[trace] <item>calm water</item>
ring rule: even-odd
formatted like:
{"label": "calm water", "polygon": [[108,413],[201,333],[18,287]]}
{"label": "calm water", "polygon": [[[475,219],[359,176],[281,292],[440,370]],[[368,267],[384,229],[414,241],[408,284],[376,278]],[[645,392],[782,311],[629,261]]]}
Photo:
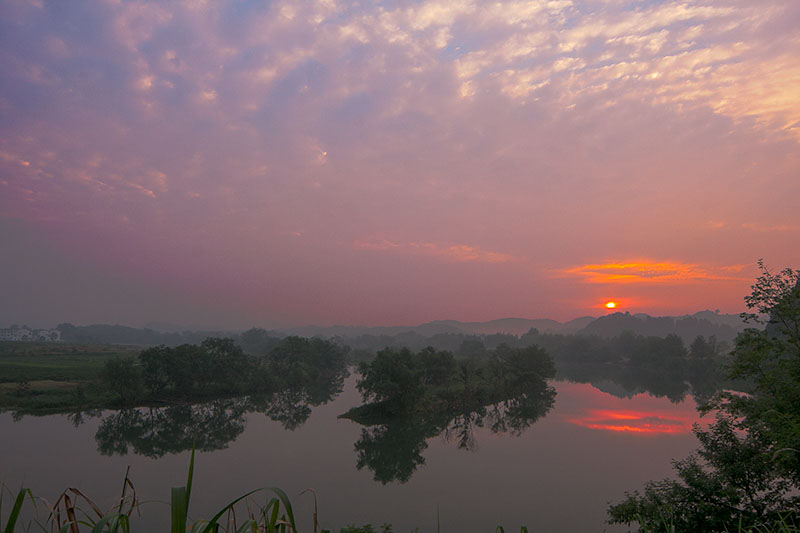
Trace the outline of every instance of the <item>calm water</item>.
{"label": "calm water", "polygon": [[[626,490],[640,489],[647,480],[671,476],[670,460],[683,458],[697,446],[690,429],[697,416],[692,399],[677,404],[641,393],[630,399],[617,398],[590,385],[554,382],[557,393],[555,405],[546,415],[518,436],[491,432],[487,427],[472,427],[469,450],[460,449],[458,435],[429,437],[418,449],[422,460],[406,482],[381,483],[374,478],[381,465],[367,464],[358,470],[355,444],[362,436],[362,426],[336,416],[361,402],[352,377],[346,381],[344,392],[330,403],[314,408],[307,420],[292,430],[260,413],[233,413],[239,418],[225,422],[214,438],[228,447],[198,454],[190,515],[205,517],[248,489],[264,486],[281,486],[291,496],[302,530],[309,531],[314,500],[299,493],[312,486],[317,494],[322,527],[337,528],[350,523],[393,523],[395,531],[436,531],[437,511],[444,532],[494,531],[497,524],[516,532],[521,524],[536,532],[583,532],[620,531],[604,524],[607,502],[621,500]],[[130,445],[127,454],[119,455],[132,429],[108,423],[116,415],[109,411],[75,426],[66,416],[26,417],[15,423],[9,413],[0,414],[0,480],[13,489],[23,484],[52,502],[65,487],[78,487],[108,510],[119,495],[127,466],[143,505],[143,516],[135,518],[136,531],[166,531],[169,521],[167,502],[170,487],[184,484],[190,453],[168,451],[182,437],[177,429],[160,447],[138,447],[157,458],[138,455]],[[149,442],[147,435],[138,434],[139,442]],[[206,422],[217,415],[206,413]]]}

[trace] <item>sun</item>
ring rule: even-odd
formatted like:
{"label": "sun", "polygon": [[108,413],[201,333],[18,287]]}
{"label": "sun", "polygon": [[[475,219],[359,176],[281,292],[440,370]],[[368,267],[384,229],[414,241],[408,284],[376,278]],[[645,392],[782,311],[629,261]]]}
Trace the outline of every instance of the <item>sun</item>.
{"label": "sun", "polygon": [[613,309],[617,307],[617,303],[613,301],[609,301],[604,304],[605,307],[609,309]]}

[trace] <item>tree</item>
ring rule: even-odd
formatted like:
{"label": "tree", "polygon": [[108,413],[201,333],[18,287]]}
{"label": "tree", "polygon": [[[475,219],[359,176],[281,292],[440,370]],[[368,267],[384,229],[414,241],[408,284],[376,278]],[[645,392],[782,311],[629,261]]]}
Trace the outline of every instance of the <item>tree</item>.
{"label": "tree", "polygon": [[614,523],[639,523],[643,531],[716,532],[745,531],[775,524],[796,513],[800,502],[792,493],[794,486],[790,479],[783,476],[770,450],[770,443],[759,434],[739,431],[735,418],[722,411],[707,431],[696,427],[694,431],[700,442],[700,449],[688,458],[673,464],[679,480],[668,479],[647,483],[643,495],[638,492],[630,493],[624,501],[609,508],[609,522]]}
{"label": "tree", "polygon": [[231,338],[215,338],[211,337],[204,340],[201,345],[202,350],[201,367],[204,371],[201,375],[201,383],[207,386],[213,384],[224,387],[227,391],[243,391],[246,387],[251,367],[249,358],[240,347],[236,345]]}
{"label": "tree", "polygon": [[160,346],[149,348],[142,351],[139,356],[139,359],[142,369],[144,383],[152,395],[157,394],[163,391],[169,385],[169,375],[166,363],[171,354],[171,349],[161,344]]}
{"label": "tree", "polygon": [[753,286],[753,293],[745,298],[748,308],[757,312],[742,314],[746,321],[763,326],[759,329],[749,328],[737,337],[733,352],[732,377],[748,381],[752,385],[744,394],[722,393],[711,406],[724,410],[741,419],[742,428],[761,434],[775,446],[776,459],[800,485],[800,271],[788,269],[774,275],[759,261],[763,273]]}
{"label": "tree", "polygon": [[538,382],[544,379],[554,377],[556,372],[553,360],[545,350],[538,346],[531,346],[523,348],[512,348],[505,344],[501,344],[494,352],[494,358],[495,364],[504,366],[504,373],[510,381],[509,386],[523,386],[531,381]]}
{"label": "tree", "polygon": [[128,403],[135,400],[140,396],[142,385],[142,379],[134,358],[129,358],[116,357],[106,361],[102,373],[102,377],[111,390],[115,391],[122,403]]}
{"label": "tree", "polygon": [[[747,329],[737,337],[732,353],[731,376],[749,384],[744,393],[720,392],[700,409],[705,412],[716,410],[716,418],[707,431],[695,426],[694,432],[700,441],[700,450],[688,459],[674,463],[679,479],[648,483],[643,493],[628,494],[624,501],[609,508],[610,523],[638,523],[645,531],[738,531],[800,521],[800,352],[800,272],[788,268],[775,275],[759,261],[762,273],[745,299],[748,309],[757,311],[741,315],[746,320],[764,327]],[[699,357],[710,348],[697,340],[692,346],[692,353]]]}
{"label": "tree", "polygon": [[277,337],[270,336],[268,331],[260,328],[252,328],[240,334],[240,344],[245,352],[252,355],[262,356],[266,354],[273,348],[279,344],[280,339]]}
{"label": "tree", "polygon": [[280,341],[267,355],[264,359],[266,370],[271,379],[280,383],[282,387],[295,388],[318,388],[323,383],[332,383],[339,387],[347,374],[346,359],[348,348],[332,341],[315,338],[310,339],[294,336],[289,336]]}
{"label": "tree", "polygon": [[708,402],[721,387],[726,376],[722,368],[725,355],[731,350],[726,343],[717,341],[716,337],[712,336],[707,339],[698,335],[690,345],[688,367],[688,379],[691,385],[692,393],[699,403]]}
{"label": "tree", "polygon": [[424,395],[424,369],[418,363],[418,358],[409,350],[405,348],[398,350],[388,348],[378,352],[371,363],[363,362],[359,365],[359,372],[361,376],[357,383],[357,387],[366,401],[384,402],[389,410],[396,411],[408,410]]}
{"label": "tree", "polygon": [[446,386],[450,381],[455,373],[456,365],[454,357],[452,353],[445,351],[438,351],[431,347],[428,347],[419,352],[418,357],[422,364],[424,371],[424,381],[425,385],[434,386]]}
{"label": "tree", "polygon": [[468,338],[463,340],[458,350],[458,354],[462,357],[485,357],[487,353],[484,343],[480,340],[475,338]]}

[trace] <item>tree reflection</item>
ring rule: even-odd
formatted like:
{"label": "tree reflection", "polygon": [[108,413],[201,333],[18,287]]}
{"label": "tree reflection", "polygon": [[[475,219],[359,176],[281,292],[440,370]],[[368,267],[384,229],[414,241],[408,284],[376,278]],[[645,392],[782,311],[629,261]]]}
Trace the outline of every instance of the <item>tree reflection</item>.
{"label": "tree reflection", "polygon": [[671,367],[665,364],[633,365],[629,363],[594,365],[559,365],[558,378],[576,383],[588,383],[601,390],[620,398],[631,398],[637,394],[646,393],[654,397],[666,398],[673,403],[680,403],[690,394],[699,405],[715,392],[729,385],[720,374],[722,368],[722,364],[701,362],[696,365],[697,373],[691,373],[677,364]]}
{"label": "tree reflection", "polygon": [[[379,405],[369,404],[348,413],[347,417],[364,426],[354,447],[357,455],[357,469],[366,467],[373,472],[374,479],[384,484],[391,482],[407,482],[419,466],[426,462],[421,453],[428,447],[427,439],[441,435],[446,442],[454,443],[458,449],[472,451],[477,448],[476,429],[485,427],[493,434],[507,433],[518,436],[546,414],[553,407],[556,391],[546,383],[546,379],[529,377],[523,383],[517,383],[518,389],[513,391],[506,389],[512,396],[483,405],[481,398],[486,396],[478,391],[466,389],[460,394],[451,396],[447,403],[431,406],[421,411],[398,415],[392,411],[381,412]],[[495,396],[502,396],[502,391],[495,391]]]}
{"label": "tree reflection", "polygon": [[740,385],[727,379],[724,369],[729,361],[729,346],[713,337],[698,336],[687,348],[679,337],[671,334],[663,338],[642,336],[627,332],[611,338],[581,335],[542,334],[532,329],[519,342],[533,343],[542,347],[552,354],[558,370],[557,377],[573,382],[589,383],[603,391],[621,398],[629,398],[640,393],[647,393],[656,397],[664,397],[675,403],[679,403],[691,394],[700,405],[717,391],[727,388],[736,388]]}
{"label": "tree reflection", "polygon": [[499,416],[499,421],[492,424],[491,428],[502,427],[502,431],[493,429],[494,433],[508,432],[514,436],[518,436],[546,414],[552,407],[555,401],[555,390],[542,382],[539,389],[524,393],[504,401],[502,407],[504,411],[494,411],[503,414],[493,416]]}
{"label": "tree reflection", "polygon": [[[296,379],[294,387],[275,390],[267,394],[215,400],[207,403],[174,405],[163,407],[135,408],[112,412],[103,418],[95,437],[100,454],[108,455],[133,453],[155,458],[171,453],[177,453],[194,448],[201,451],[211,451],[225,448],[244,431],[246,414],[250,412],[262,413],[288,430],[293,430],[304,424],[312,413],[312,408],[329,402],[342,391],[344,380],[348,373],[343,361],[337,368],[327,368],[315,373],[303,372],[304,380]],[[71,419],[76,425],[82,423],[86,413],[75,413]]]}
{"label": "tree reflection", "polygon": [[294,430],[304,424],[310,416],[313,407],[326,404],[331,401],[342,392],[345,378],[349,375],[347,368],[343,366],[337,370],[320,373],[312,380],[306,382],[295,388],[288,388],[262,396],[254,396],[250,398],[252,405],[250,410],[262,413],[272,420],[280,423],[285,429]]}
{"label": "tree reflection", "polygon": [[284,429],[295,430],[306,422],[312,412],[312,408],[308,394],[302,390],[284,390],[265,397],[257,401],[253,406],[253,410],[264,414],[272,420],[280,423]]}
{"label": "tree reflection", "polygon": [[424,464],[425,460],[420,453],[427,448],[427,439],[437,434],[440,430],[437,426],[421,418],[408,417],[401,420],[394,420],[388,423],[362,429],[361,436],[354,446],[357,456],[357,466],[359,470],[366,466],[373,472],[375,480],[384,484],[394,481],[407,482],[418,466]]}
{"label": "tree reflection", "polygon": [[167,407],[124,409],[107,416],[102,420],[95,436],[99,452],[104,455],[126,455],[131,447],[134,453],[153,458],[157,458],[169,453],[177,453],[194,448],[201,451],[210,451],[224,448],[244,431],[245,417],[249,404],[245,399],[225,399],[203,404],[171,406]]}

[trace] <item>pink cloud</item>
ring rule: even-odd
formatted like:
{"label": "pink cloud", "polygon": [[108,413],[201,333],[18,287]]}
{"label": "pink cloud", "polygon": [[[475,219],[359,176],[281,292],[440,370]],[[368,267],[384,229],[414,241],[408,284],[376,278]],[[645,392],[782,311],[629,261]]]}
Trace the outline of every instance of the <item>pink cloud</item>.
{"label": "pink cloud", "polygon": [[455,244],[441,245],[429,242],[414,242],[398,243],[383,239],[375,240],[358,240],[353,243],[354,250],[379,251],[383,252],[387,251],[397,253],[427,256],[457,262],[503,263],[514,260],[513,256],[499,252],[482,250],[478,247],[464,244]]}
{"label": "pink cloud", "polygon": [[[100,263],[123,278],[208,294],[228,308],[282,320],[397,320],[457,313],[474,318],[508,314],[573,316],[594,310],[600,297],[625,298],[661,310],[692,311],[710,301],[737,312],[756,258],[787,266],[800,262],[797,245],[800,161],[797,149],[799,43],[795,34],[800,7],[790,2],[746,3],[662,2],[651,7],[621,2],[578,5],[568,2],[423,2],[411,5],[277,2],[247,6],[224,2],[159,4],[87,2],[62,13],[45,3],[33,10],[12,2],[0,5],[0,31],[9,34],[0,64],[0,212],[59,243],[89,268]],[[596,258],[671,258],[660,260],[597,262]],[[355,304],[345,312],[336,305],[352,297]],[[624,294],[605,294],[606,282]]]}

